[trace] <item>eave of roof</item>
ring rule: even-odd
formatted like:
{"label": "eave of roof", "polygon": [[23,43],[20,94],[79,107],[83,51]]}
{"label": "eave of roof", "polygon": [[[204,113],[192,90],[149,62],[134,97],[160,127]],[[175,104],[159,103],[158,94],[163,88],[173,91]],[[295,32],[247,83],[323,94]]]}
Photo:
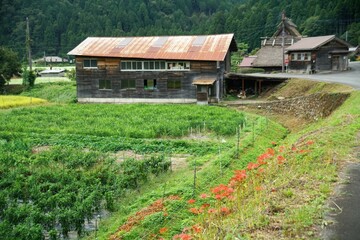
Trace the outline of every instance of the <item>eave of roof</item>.
{"label": "eave of roof", "polygon": [[140,59],[152,59],[175,60],[192,60],[215,61],[223,61],[225,58],[228,51],[236,51],[237,49],[236,42],[234,38],[234,34],[221,34],[217,35],[180,36],[163,36],[141,37],[122,37],[118,38],[102,37],[89,37],[68,53],[68,55],[78,56],[99,57],[135,58]]}
{"label": "eave of roof", "polygon": [[348,43],[338,38],[334,35],[329,35],[327,36],[322,36],[312,37],[302,38],[302,39],[291,46],[286,48],[286,52],[293,51],[303,51],[314,50],[324,45],[333,40],[335,40],[348,47],[352,46]]}

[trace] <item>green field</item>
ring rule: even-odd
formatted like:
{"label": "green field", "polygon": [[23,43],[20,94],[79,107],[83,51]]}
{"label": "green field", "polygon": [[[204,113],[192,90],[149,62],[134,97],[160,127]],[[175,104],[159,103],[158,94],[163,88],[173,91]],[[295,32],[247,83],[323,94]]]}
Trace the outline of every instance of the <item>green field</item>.
{"label": "green field", "polygon": [[[0,111],[0,152],[0,190],[1,219],[0,234],[7,239],[40,239],[45,233],[55,240],[61,231],[65,235],[70,231],[75,231],[83,235],[85,219],[91,219],[103,209],[111,211],[123,208],[122,201],[127,201],[131,191],[138,191],[153,183],[154,196],[140,200],[147,202],[155,196],[160,197],[163,191],[156,179],[162,176],[174,177],[179,176],[177,172],[167,172],[170,168],[170,156],[176,154],[187,154],[188,160],[184,164],[192,166],[208,166],[208,174],[204,175],[199,171],[199,179],[207,179],[199,182],[199,187],[219,180],[218,164],[222,165],[222,174],[228,174],[235,156],[237,129],[243,128],[244,134],[239,138],[245,141],[241,149],[252,144],[255,137],[250,131],[255,130],[259,141],[268,122],[264,119],[248,117],[237,111],[218,107],[189,105],[147,105],[143,104],[129,105],[86,105],[74,104],[58,105],[41,106],[41,107],[11,109],[6,111]],[[189,182],[185,181],[181,184],[169,182],[168,194],[173,191],[177,193],[188,192]],[[131,157],[125,157],[119,162],[118,151],[131,151],[142,156],[140,160],[135,160]],[[192,167],[186,167],[181,176],[191,179]],[[174,233],[181,222],[181,218],[174,226]],[[283,136],[283,129],[274,136]],[[153,228],[158,229],[160,225],[154,224]],[[62,227],[60,231],[57,227],[60,223]]]}

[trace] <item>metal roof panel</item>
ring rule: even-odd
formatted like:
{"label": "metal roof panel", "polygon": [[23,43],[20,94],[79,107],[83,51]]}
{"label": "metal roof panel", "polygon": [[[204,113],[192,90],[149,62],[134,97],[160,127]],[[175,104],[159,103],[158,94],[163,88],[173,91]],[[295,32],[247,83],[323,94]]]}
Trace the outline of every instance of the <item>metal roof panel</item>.
{"label": "metal roof panel", "polygon": [[220,34],[218,35],[182,36],[172,36],[134,37],[120,38],[98,37],[89,37],[68,53],[69,55],[80,56],[92,56],[128,58],[157,59],[172,60],[170,59],[183,60],[198,60],[223,61],[228,51],[233,51],[236,44],[233,34]]}

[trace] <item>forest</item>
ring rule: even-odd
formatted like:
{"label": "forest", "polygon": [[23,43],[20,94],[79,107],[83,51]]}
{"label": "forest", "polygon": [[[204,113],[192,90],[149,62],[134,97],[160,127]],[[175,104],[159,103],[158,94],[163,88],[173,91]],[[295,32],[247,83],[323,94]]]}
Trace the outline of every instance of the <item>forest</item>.
{"label": "forest", "polygon": [[221,1],[211,0],[101,0],[60,0],[56,1],[46,0],[1,0],[0,19],[0,45],[8,47],[18,53],[21,59],[25,59],[26,53],[25,43],[26,17],[29,17],[31,46],[34,57],[57,55],[63,56],[88,36],[135,36],[168,35],[215,34],[234,32],[238,43],[246,43],[249,47],[249,51],[260,46],[260,37],[271,36],[274,32],[281,19],[281,12],[285,10],[287,17],[291,18],[303,35],[311,36],[335,34],[347,40],[355,46],[359,44],[360,38],[360,5],[357,0],[299,0],[295,1],[275,0],[225,0]]}

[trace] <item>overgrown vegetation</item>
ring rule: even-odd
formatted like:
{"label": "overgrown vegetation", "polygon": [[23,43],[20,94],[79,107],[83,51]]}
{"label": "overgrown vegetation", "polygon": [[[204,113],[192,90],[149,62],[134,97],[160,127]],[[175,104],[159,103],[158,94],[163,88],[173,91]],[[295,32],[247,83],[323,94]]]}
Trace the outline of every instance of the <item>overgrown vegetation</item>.
{"label": "overgrown vegetation", "polygon": [[47,83],[40,83],[42,84],[37,83],[32,89],[26,89],[20,94],[23,96],[35,97],[45,99],[49,101],[49,102],[62,103],[72,103],[77,102],[76,93],[76,87],[75,83],[71,82],[49,82]]}

